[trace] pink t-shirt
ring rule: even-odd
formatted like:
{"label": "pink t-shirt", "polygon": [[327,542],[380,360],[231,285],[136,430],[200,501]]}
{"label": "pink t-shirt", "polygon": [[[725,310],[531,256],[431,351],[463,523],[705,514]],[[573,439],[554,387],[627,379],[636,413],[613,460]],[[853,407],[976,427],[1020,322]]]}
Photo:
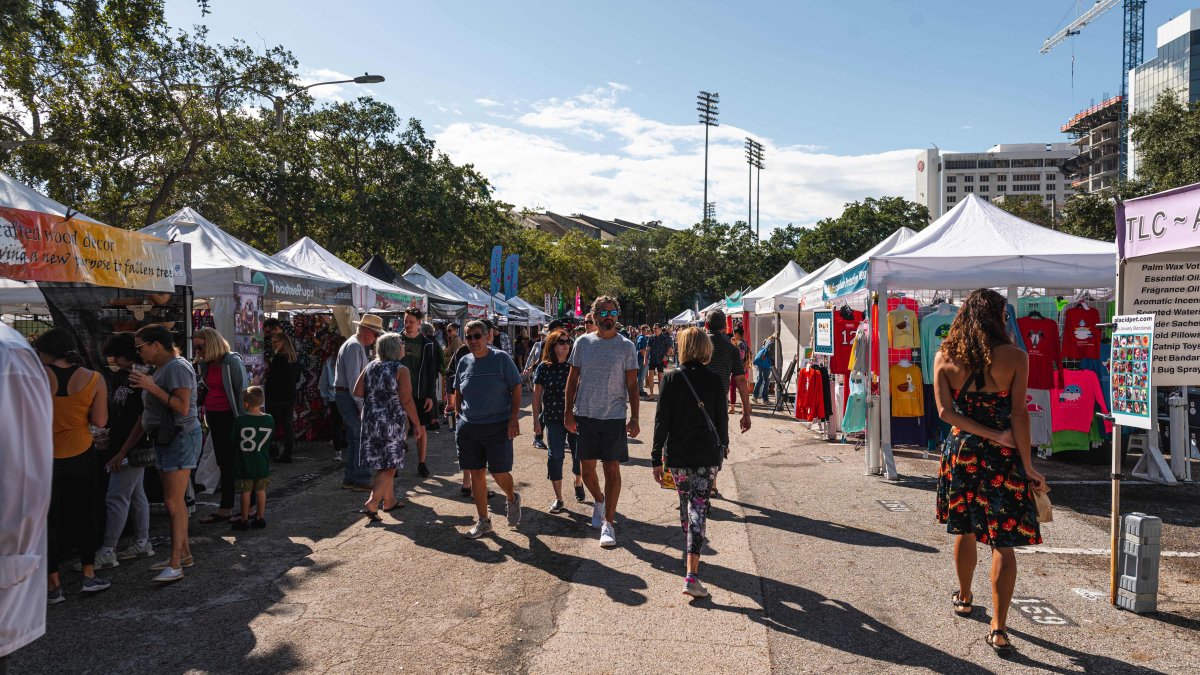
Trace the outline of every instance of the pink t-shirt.
{"label": "pink t-shirt", "polygon": [[[1089,370],[1066,370],[1060,371],[1061,387],[1051,391],[1051,414],[1053,432],[1066,431],[1088,432],[1091,428],[1097,407],[1101,412],[1109,413],[1097,375]],[[1105,425],[1106,432],[1112,432],[1112,423],[1106,420]],[[1056,385],[1060,384],[1059,377],[1055,377]]]}

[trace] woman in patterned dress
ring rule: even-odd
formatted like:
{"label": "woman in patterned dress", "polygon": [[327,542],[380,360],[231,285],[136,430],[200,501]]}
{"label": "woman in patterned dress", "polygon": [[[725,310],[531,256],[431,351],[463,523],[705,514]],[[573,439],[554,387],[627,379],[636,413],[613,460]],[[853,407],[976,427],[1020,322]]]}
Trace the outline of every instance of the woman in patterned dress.
{"label": "woman in patterned dress", "polygon": [[1028,355],[1012,343],[1005,330],[1005,298],[989,288],[972,292],[960,309],[935,359],[935,394],[940,418],[954,427],[943,448],[937,491],[937,518],[955,538],[954,554],[959,586],[953,597],[954,612],[962,617],[971,614],[973,599],[971,585],[977,561],[976,542],[992,546],[991,582],[994,611],[987,643],[1003,655],[1012,650],[1006,631],[1006,619],[1016,581],[1017,567],[1013,547],[1041,544],[1040,528],[1030,490],[1044,488],[1044,477],[1032,467],[1029,415],[1024,405],[1013,405],[1013,401],[1025,401],[1028,370]]}
{"label": "woman in patterned dress", "polygon": [[378,513],[379,507],[388,513],[405,505],[394,496],[394,477],[398,469],[402,469],[408,426],[412,426],[415,441],[421,439],[426,432],[418,421],[409,371],[401,363],[405,350],[403,339],[399,333],[384,333],[376,342],[376,360],[369,363],[357,380],[352,394],[363,399],[361,439],[359,449],[359,460],[361,465],[375,470],[371,492],[365,505],[360,511],[372,521],[382,520]]}

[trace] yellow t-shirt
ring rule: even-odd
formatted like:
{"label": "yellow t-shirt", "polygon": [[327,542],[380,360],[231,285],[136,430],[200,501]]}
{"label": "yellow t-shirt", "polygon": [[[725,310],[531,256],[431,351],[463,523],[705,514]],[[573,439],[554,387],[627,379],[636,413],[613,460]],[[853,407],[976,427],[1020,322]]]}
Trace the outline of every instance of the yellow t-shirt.
{"label": "yellow t-shirt", "polygon": [[889,370],[891,398],[891,413],[893,417],[920,417],[924,415],[923,402],[923,384],[920,367],[913,365],[905,366],[897,365],[892,365]]}
{"label": "yellow t-shirt", "polygon": [[889,344],[891,349],[920,348],[917,314],[910,309],[900,307],[888,313],[888,322]]}

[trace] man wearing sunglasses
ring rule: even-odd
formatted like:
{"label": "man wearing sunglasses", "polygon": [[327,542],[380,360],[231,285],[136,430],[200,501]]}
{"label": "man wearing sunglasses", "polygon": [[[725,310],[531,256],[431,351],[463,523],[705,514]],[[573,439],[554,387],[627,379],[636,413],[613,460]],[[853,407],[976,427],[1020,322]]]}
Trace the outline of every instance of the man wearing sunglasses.
{"label": "man wearing sunglasses", "polygon": [[[586,334],[576,340],[569,361],[571,366],[565,392],[564,427],[577,434],[583,480],[594,500],[592,526],[601,530],[600,546],[608,548],[616,546],[614,520],[621,487],[620,463],[628,460],[628,438],[636,437],[640,430],[638,420],[639,405],[636,350],[633,342],[617,334],[618,301],[614,298],[602,295],[593,302],[591,315],[598,331]],[[596,461],[602,462],[606,485],[602,493],[596,473]],[[626,400],[629,406],[630,418],[626,424]]]}

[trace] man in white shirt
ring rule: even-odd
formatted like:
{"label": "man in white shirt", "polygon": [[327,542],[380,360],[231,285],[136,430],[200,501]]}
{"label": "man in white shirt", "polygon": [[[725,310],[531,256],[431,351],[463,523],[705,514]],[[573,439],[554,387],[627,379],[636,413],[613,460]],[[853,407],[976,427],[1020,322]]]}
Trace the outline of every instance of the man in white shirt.
{"label": "man in white shirt", "polygon": [[36,354],[25,338],[11,328],[0,324],[0,388],[5,403],[0,408],[0,477],[0,672],[5,672],[9,655],[44,634],[47,599],[47,524],[52,478],[53,445],[52,428],[52,402],[45,372]]}
{"label": "man in white shirt", "polygon": [[358,378],[368,363],[367,350],[384,331],[382,319],[378,315],[366,314],[361,321],[356,321],[357,331],[354,338],[346,341],[339,350],[335,367],[334,384],[336,403],[346,429],[346,451],[344,455],[344,477],[342,488],[367,492],[371,490],[372,472],[361,465],[358,455],[361,430],[361,400],[354,397],[352,393]]}

